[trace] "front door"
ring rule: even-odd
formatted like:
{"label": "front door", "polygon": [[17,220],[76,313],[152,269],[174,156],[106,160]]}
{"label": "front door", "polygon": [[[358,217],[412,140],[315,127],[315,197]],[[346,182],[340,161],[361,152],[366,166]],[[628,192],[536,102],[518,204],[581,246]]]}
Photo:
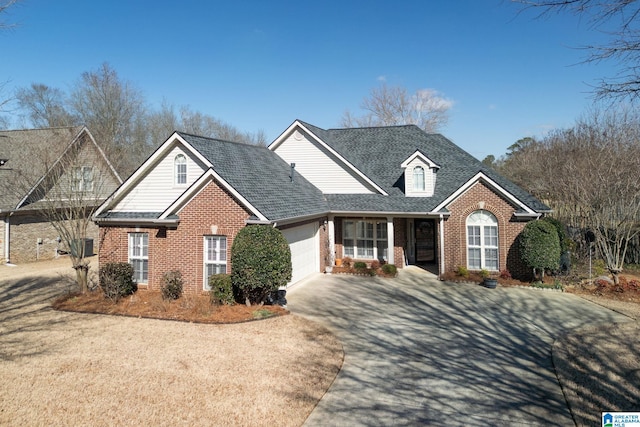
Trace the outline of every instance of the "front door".
{"label": "front door", "polygon": [[436,261],[436,247],[435,243],[436,239],[435,230],[435,221],[431,219],[415,219],[415,240],[416,264],[432,263]]}

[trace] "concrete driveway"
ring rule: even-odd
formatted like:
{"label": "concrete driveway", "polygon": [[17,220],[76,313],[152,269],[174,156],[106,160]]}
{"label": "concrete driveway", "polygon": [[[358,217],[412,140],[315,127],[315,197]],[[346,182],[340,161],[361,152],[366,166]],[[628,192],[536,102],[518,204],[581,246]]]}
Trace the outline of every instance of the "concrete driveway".
{"label": "concrete driveway", "polygon": [[467,426],[508,425],[547,425],[570,426],[574,423],[552,365],[551,346],[555,338],[570,329],[605,322],[628,321],[626,317],[569,294],[518,288],[486,289],[477,285],[444,283],[419,268],[407,268],[395,280],[341,275],[321,276],[295,286],[287,293],[288,307],[293,313],[314,319],[330,328],[344,344],[345,363],[334,383],[306,422],[306,426],[401,425],[463,425]]}

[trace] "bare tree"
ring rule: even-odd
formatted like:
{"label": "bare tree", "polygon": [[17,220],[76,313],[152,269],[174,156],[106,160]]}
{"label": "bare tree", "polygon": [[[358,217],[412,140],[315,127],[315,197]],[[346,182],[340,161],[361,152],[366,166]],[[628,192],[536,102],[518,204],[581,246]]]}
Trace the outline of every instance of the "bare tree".
{"label": "bare tree", "polygon": [[452,101],[441,96],[437,91],[430,89],[422,89],[413,94],[409,94],[406,88],[398,86],[388,86],[384,83],[377,87],[372,89],[369,96],[362,101],[361,107],[366,113],[362,116],[358,117],[347,111],[343,114],[341,125],[345,127],[355,127],[384,126],[414,124],[429,133],[436,132],[448,122],[449,111],[453,105]]}
{"label": "bare tree", "polygon": [[[21,205],[37,212],[44,219],[49,222],[59,235],[62,243],[68,250],[72,265],[76,272],[76,278],[81,292],[88,291],[88,279],[89,263],[87,263],[84,243],[89,234],[89,228],[94,227],[92,215],[106,197],[114,191],[121,182],[117,173],[105,160],[104,155],[89,132],[83,128],[70,144],[68,138],[60,137],[53,137],[30,147],[30,164],[34,166],[28,170],[17,170],[13,176],[15,192],[26,195]],[[60,128],[51,131],[66,135],[75,128]],[[39,176],[34,186],[29,185]]]}
{"label": "bare tree", "polygon": [[609,36],[608,42],[604,44],[588,44],[582,47],[590,52],[585,61],[590,62],[598,62],[608,60],[616,61],[620,70],[616,75],[602,78],[595,89],[595,95],[599,98],[626,98],[634,100],[640,96],[640,33],[637,29],[637,23],[640,16],[640,5],[637,1],[629,0],[510,0],[523,5],[527,9],[536,8],[541,10],[540,16],[550,15],[553,11],[558,13],[567,12],[585,18],[593,30]]}
{"label": "bare tree", "polygon": [[[558,218],[572,227],[593,231],[597,248],[617,284],[618,274],[622,271],[629,243],[640,231],[640,191],[636,171],[640,169],[640,116],[637,111],[629,109],[620,109],[603,112],[595,110],[579,120],[573,128],[551,132],[544,139],[513,155],[505,161],[506,168],[501,171],[506,175],[517,180],[525,188],[535,193],[553,207]],[[511,176],[516,170],[520,175]]]}
{"label": "bare tree", "polygon": [[67,104],[66,95],[59,89],[50,87],[44,84],[38,83],[34,83],[28,88],[21,88],[16,91],[16,98],[20,109],[28,118],[31,125],[36,128],[55,127],[78,125],[80,121],[78,117],[72,115],[65,106]]}
{"label": "bare tree", "polygon": [[[9,8],[10,7],[16,4],[20,0],[4,0],[0,2],[0,16],[6,13]],[[13,24],[10,24],[3,20],[0,20],[0,30],[9,28],[13,27]]]}
{"label": "bare tree", "polygon": [[145,100],[140,91],[131,83],[120,79],[116,71],[107,63],[103,63],[98,70],[82,73],[81,77],[70,97],[70,105],[72,110],[91,131],[95,138],[102,146],[110,159],[114,159],[116,167],[124,176],[128,176],[141,161],[141,153],[145,151],[145,141],[137,139],[135,135],[140,135],[140,127],[144,124],[145,108]]}

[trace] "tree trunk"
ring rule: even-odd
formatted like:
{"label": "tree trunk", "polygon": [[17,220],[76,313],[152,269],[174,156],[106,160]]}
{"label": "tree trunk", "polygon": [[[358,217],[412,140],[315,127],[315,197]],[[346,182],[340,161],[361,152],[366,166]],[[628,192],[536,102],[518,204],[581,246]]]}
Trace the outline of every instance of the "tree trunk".
{"label": "tree trunk", "polygon": [[76,280],[81,293],[83,294],[88,292],[88,275],[89,267],[88,263],[82,261],[72,266],[76,271]]}

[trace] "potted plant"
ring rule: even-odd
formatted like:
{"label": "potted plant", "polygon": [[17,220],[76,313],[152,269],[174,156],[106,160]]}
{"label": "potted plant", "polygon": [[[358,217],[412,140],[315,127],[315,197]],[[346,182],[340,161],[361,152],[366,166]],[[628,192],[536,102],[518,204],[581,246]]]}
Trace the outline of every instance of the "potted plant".
{"label": "potted plant", "polygon": [[479,272],[483,279],[483,286],[487,288],[492,288],[490,289],[496,288],[497,284],[497,278],[491,276],[490,272],[485,269],[483,269]]}

